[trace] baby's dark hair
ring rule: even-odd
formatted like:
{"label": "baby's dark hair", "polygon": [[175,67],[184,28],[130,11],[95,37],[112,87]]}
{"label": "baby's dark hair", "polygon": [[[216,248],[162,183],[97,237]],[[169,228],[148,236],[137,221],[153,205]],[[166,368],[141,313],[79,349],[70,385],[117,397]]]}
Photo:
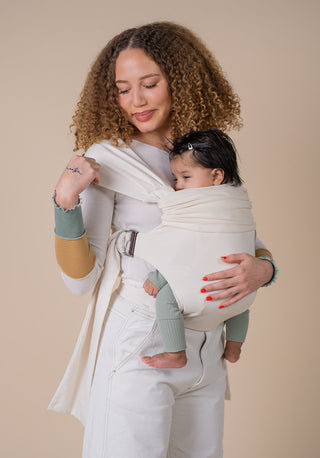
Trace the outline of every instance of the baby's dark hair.
{"label": "baby's dark hair", "polygon": [[230,137],[218,129],[211,129],[204,131],[193,131],[188,134],[173,141],[170,151],[170,160],[189,151],[192,155],[195,161],[204,168],[221,168],[224,172],[224,179],[223,183],[229,183],[235,186],[242,185],[242,180],[239,175],[237,160],[237,153],[233,142]]}

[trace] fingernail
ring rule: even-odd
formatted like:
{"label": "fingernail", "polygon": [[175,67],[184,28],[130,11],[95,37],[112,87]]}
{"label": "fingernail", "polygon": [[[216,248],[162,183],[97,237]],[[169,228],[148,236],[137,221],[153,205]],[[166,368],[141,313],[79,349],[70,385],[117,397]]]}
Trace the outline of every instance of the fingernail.
{"label": "fingernail", "polygon": [[202,280],[207,281],[208,280],[207,276],[204,276],[202,279]]}
{"label": "fingernail", "polygon": [[206,299],[208,301],[212,300],[212,296],[207,296]]}
{"label": "fingernail", "polygon": [[221,256],[221,260],[222,259],[226,260],[228,258],[225,256]]}
{"label": "fingernail", "polygon": [[206,292],[206,290],[207,289],[203,288],[199,291],[202,293]]}
{"label": "fingernail", "polygon": [[220,304],[219,309],[223,309],[224,307],[225,306],[221,305]]}

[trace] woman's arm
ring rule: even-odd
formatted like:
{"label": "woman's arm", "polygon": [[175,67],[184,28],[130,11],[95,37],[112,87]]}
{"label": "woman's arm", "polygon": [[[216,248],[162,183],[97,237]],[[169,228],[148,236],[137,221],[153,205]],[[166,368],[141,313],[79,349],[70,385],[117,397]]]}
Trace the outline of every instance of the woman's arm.
{"label": "woman's arm", "polygon": [[[234,254],[222,258],[222,261],[229,263],[235,263],[238,265],[229,269],[209,274],[203,277],[207,281],[214,281],[216,283],[206,284],[203,293],[214,293],[209,295],[210,300],[219,300],[228,299],[221,303],[220,307],[226,307],[233,304],[249,294],[257,290],[259,287],[264,286],[275,280],[276,274],[276,270],[272,261],[272,255],[265,247],[261,241],[257,238],[256,243],[256,257],[250,255],[246,253]],[[269,258],[271,260],[259,259],[260,256]]]}
{"label": "woman's arm", "polygon": [[[98,165],[91,159],[81,158],[81,163],[75,163],[71,160],[59,181],[57,185],[55,212],[56,225],[55,230],[55,244],[57,261],[62,271],[62,275],[66,285],[73,294],[79,295],[84,294],[93,288],[100,276],[103,268],[113,213],[114,199],[114,193],[95,184],[88,186],[88,182],[99,183],[100,171]],[[80,191],[87,186],[81,194],[81,207],[78,203],[79,195],[73,196],[73,190]],[[72,208],[67,208],[76,202],[77,204]],[[76,156],[76,161],[80,158]]]}
{"label": "woman's arm", "polygon": [[[95,185],[91,185],[80,196],[81,204],[71,211],[80,210],[72,221],[74,229],[79,225],[79,219],[85,230],[84,234],[81,237],[75,238],[70,237],[74,231],[70,231],[68,236],[66,231],[62,235],[60,221],[56,217],[55,241],[55,245],[57,261],[62,271],[62,276],[66,285],[71,292],[76,295],[81,295],[86,293],[94,287],[102,272],[106,254],[107,245],[110,233],[114,204],[114,194],[113,192]],[[62,216],[66,216],[70,212],[65,212]]]}

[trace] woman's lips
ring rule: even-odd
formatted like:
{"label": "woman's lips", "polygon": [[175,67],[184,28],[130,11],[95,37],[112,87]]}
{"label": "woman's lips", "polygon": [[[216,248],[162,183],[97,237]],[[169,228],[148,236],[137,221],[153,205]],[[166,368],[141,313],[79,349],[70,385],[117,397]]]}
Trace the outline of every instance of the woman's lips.
{"label": "woman's lips", "polygon": [[134,117],[137,118],[135,119],[141,122],[148,121],[152,116],[155,110],[149,110],[147,111],[134,113]]}

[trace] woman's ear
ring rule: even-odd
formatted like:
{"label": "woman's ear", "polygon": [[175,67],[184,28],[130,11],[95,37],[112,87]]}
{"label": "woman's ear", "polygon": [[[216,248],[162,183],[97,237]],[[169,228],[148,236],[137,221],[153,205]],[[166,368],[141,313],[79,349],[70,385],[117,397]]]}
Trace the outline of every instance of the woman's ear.
{"label": "woman's ear", "polygon": [[224,172],[222,169],[218,168],[213,168],[212,171],[213,185],[219,185],[223,183],[224,177]]}

